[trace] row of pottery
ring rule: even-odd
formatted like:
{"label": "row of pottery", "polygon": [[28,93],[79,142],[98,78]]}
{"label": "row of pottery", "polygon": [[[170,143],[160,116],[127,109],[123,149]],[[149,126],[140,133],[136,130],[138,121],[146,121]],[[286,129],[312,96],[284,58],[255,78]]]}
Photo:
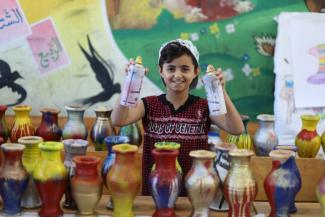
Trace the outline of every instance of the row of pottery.
{"label": "row of pottery", "polygon": [[[222,188],[221,196],[227,201],[229,207],[228,216],[250,216],[252,203],[257,195],[257,187],[249,166],[250,158],[254,152],[244,149],[236,149],[233,145],[224,143],[218,149],[217,158],[214,152],[203,150],[192,151],[190,155],[193,159],[192,167],[185,179],[185,185],[193,208],[191,216],[208,216],[208,206],[215,197],[219,184]],[[35,163],[29,162],[24,153],[25,145],[7,143],[1,146],[5,157],[0,174],[0,191],[4,204],[4,213],[11,214],[21,211],[20,204],[21,197],[12,197],[12,192],[16,192],[22,196],[31,176],[34,181],[42,202],[42,206],[39,212],[40,216],[61,216],[60,201],[68,184],[68,168],[73,166],[64,166],[61,160],[60,152],[63,147],[63,143],[55,142],[43,142],[39,136],[34,143],[40,148],[41,156]],[[113,205],[113,217],[125,217],[134,216],[132,209],[134,200],[140,188],[140,173],[134,163],[137,146],[126,144],[114,144],[112,150],[115,154],[115,159],[106,177],[102,177],[112,194]],[[295,196],[301,187],[301,179],[293,157],[293,152],[284,150],[276,150],[269,153],[272,158],[272,169],[263,184],[271,206],[271,216],[286,216],[295,211],[294,200]],[[177,148],[155,148],[152,152],[156,165],[150,176],[150,181],[156,208],[154,216],[175,216],[174,206],[178,196],[181,177],[181,173],[177,170],[176,161],[179,152]],[[84,153],[70,151],[69,160],[72,156],[76,166],[71,180],[72,194],[78,208],[79,215],[87,215],[92,214],[94,208],[100,199],[102,186],[101,179],[97,172],[98,157],[78,156]],[[220,166],[225,169],[220,160],[228,158],[223,155],[229,155],[231,160],[229,171],[226,176],[221,176],[220,170],[215,170],[214,166]],[[67,150],[73,146],[81,146],[85,145],[75,140],[69,140],[65,145]],[[20,142],[28,146],[37,138],[23,137]],[[324,186],[320,186],[318,193],[320,198],[325,196],[322,192]],[[26,154],[34,155],[36,151],[30,151]],[[216,157],[216,165],[213,164]],[[22,159],[22,164],[18,162]],[[15,172],[18,167],[19,172]]]}
{"label": "row of pottery", "polygon": [[[242,120],[244,125],[244,133],[238,136],[233,135],[229,134],[227,137],[226,142],[236,144],[237,148],[255,150],[256,156],[269,156],[270,151],[274,150],[278,143],[278,139],[275,132],[274,127],[274,123],[275,119],[273,115],[265,114],[261,114],[256,117],[259,122],[259,126],[255,134],[253,140],[247,131],[247,126],[249,119],[249,117],[245,115],[241,115]],[[321,137],[317,134],[317,125],[321,117],[317,115],[301,115],[302,127],[298,134],[296,135],[295,140],[295,144],[299,157],[310,158],[314,158],[317,154],[320,148],[321,144],[325,153],[325,130]]]}
{"label": "row of pottery", "polygon": [[[34,135],[42,137],[44,141],[58,141],[68,139],[87,139],[88,135],[88,131],[84,123],[83,119],[85,108],[80,106],[73,105],[67,106],[65,108],[67,112],[67,121],[62,131],[58,124],[58,115],[60,111],[56,109],[47,108],[41,109],[42,117],[40,125],[36,130],[32,124],[29,114],[32,108],[26,105],[19,105],[12,108],[15,113],[15,118],[14,123],[10,131],[5,120],[5,112],[8,108],[5,106],[0,106],[0,144],[5,143],[10,137],[10,141],[14,143],[17,142],[20,137],[27,136],[34,136]],[[115,130],[112,126],[110,119],[111,110],[106,107],[95,107],[96,120],[90,131],[90,137],[95,147],[96,151],[106,150],[106,146],[104,141],[105,137],[116,134]],[[135,123],[122,127],[119,131],[119,135],[129,136],[131,144],[141,145],[142,141],[142,135],[139,126]]]}

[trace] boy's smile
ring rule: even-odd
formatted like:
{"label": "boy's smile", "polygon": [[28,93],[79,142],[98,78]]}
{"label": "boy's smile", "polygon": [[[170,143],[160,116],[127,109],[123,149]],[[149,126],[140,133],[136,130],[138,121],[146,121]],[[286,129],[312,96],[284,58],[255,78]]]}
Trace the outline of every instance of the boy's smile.
{"label": "boy's smile", "polygon": [[160,69],[160,73],[166,85],[167,90],[169,91],[178,92],[189,91],[190,84],[191,84],[193,80],[197,75],[199,73],[194,70],[194,65],[192,61],[192,58],[188,55],[184,54],[184,55],[174,59],[169,63],[164,63],[162,69]]}

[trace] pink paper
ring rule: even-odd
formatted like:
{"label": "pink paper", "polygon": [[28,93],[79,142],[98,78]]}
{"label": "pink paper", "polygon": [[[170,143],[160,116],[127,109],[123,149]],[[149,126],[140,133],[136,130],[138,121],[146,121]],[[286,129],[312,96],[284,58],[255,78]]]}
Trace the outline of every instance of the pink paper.
{"label": "pink paper", "polygon": [[12,40],[23,37],[25,37],[31,33],[31,30],[29,25],[26,19],[22,9],[17,0],[1,0],[0,7],[0,45],[5,44]]}
{"label": "pink paper", "polygon": [[63,46],[63,45],[55,28],[53,20],[51,18],[47,18],[37,23],[32,25],[32,34],[26,38],[33,54],[33,57],[39,68],[40,74],[44,75],[54,71],[62,68],[70,64],[70,60],[68,55]]}

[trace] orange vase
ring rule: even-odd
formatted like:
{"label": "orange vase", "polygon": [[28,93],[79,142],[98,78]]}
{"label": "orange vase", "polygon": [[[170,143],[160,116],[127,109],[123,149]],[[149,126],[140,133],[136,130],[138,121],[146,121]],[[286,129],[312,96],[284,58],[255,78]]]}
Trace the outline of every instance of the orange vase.
{"label": "orange vase", "polygon": [[116,154],[116,159],[112,167],[109,172],[107,177],[107,181],[109,188],[111,192],[114,205],[113,213],[113,217],[134,217],[133,209],[133,202],[136,196],[140,189],[140,173],[139,169],[135,163],[136,158],[136,153],[138,149],[136,145],[123,144],[113,146],[113,150]]}
{"label": "orange vase", "polygon": [[35,130],[31,122],[31,120],[29,114],[31,110],[31,106],[25,105],[18,105],[13,107],[13,111],[15,112],[15,118],[13,126],[11,130],[11,132],[10,139],[12,143],[16,143],[20,137],[27,136],[34,136],[35,134]]}

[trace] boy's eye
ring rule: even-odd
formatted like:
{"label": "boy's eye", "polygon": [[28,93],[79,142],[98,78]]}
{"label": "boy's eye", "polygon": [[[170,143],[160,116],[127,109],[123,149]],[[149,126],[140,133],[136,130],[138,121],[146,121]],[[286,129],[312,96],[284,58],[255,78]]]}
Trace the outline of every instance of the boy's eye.
{"label": "boy's eye", "polygon": [[175,67],[167,67],[167,71],[171,72],[175,71]]}

